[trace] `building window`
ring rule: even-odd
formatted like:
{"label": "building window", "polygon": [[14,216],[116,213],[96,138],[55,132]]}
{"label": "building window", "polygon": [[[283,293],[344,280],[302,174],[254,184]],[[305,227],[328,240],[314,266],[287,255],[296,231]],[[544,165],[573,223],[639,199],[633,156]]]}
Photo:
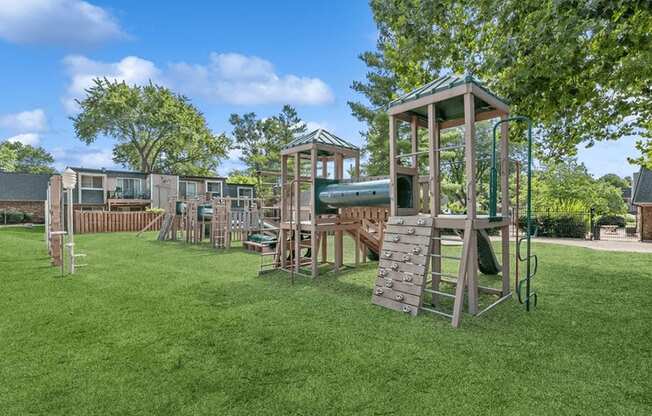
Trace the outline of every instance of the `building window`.
{"label": "building window", "polygon": [[206,181],[206,192],[212,197],[210,198],[215,198],[222,197],[223,193],[223,186],[222,182],[216,181]]}
{"label": "building window", "polygon": [[78,199],[78,203],[85,204],[102,204],[105,202],[104,181],[104,175],[98,175],[80,174]]}
{"label": "building window", "polygon": [[179,181],[179,197],[182,199],[186,199],[193,198],[197,197],[197,183],[188,181]]}
{"label": "building window", "polygon": [[81,175],[81,189],[98,190],[103,190],[103,176],[85,175]]}
{"label": "building window", "polygon": [[244,205],[244,201],[240,200],[243,199],[252,199],[253,197],[253,188],[251,187],[237,187],[237,193],[238,203],[239,207]]}
{"label": "building window", "polygon": [[138,178],[117,178],[116,191],[118,198],[140,198],[142,195],[142,180]]}

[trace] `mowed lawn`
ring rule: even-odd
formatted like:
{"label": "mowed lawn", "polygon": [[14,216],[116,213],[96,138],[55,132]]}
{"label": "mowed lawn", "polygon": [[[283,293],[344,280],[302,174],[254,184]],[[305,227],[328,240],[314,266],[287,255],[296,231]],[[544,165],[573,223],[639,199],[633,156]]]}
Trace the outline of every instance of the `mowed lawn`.
{"label": "mowed lawn", "polygon": [[287,415],[397,414],[414,415],[652,415],[652,255],[616,253],[542,244],[534,246],[541,262],[535,284],[540,296],[538,308],[529,314],[515,301],[505,303],[479,319],[466,315],[459,330],[452,329],[448,320],[428,315],[413,318],[370,304],[376,265],[372,262],[350,273],[324,275],[317,282],[299,278],[293,286],[283,272],[258,278],[259,256],[235,248],[225,253],[174,242],[157,242],[151,233],[139,238],[132,233],[81,235],[76,242],[88,265],[73,276],[61,278],[58,270],[49,266],[41,229],[0,229],[0,413],[4,415],[46,414],[51,415]]}

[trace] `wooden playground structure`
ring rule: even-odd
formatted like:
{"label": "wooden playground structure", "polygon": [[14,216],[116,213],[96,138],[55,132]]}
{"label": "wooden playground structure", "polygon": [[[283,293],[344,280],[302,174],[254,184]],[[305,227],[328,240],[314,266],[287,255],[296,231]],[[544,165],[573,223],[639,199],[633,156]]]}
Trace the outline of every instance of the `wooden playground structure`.
{"label": "wooden playground structure", "polygon": [[231,243],[235,241],[245,241],[251,233],[258,232],[263,228],[259,209],[262,205],[262,200],[251,198],[233,198],[229,197],[209,198],[205,196],[186,200],[170,199],[164,214],[162,223],[158,236],[158,240],[167,240],[184,241],[190,244],[198,244],[208,240],[214,249],[231,248]]}
{"label": "wooden playground structure", "polygon": [[[372,299],[374,304],[413,315],[425,311],[450,318],[454,327],[459,326],[465,301],[470,315],[481,315],[512,297],[510,282],[510,252],[509,137],[508,130],[509,110],[508,105],[470,76],[461,77],[447,76],[433,81],[390,103],[388,110],[389,124],[390,173],[388,181],[359,178],[359,149],[323,129],[314,131],[289,143],[282,151],[281,170],[281,210],[280,233],[273,266],[289,272],[317,277],[322,265],[332,264],[335,271],[343,267],[343,235],[348,232],[354,239],[356,265],[363,245],[374,246],[380,258],[378,274]],[[464,148],[466,204],[464,214],[452,215],[442,211],[441,152]],[[478,214],[477,177],[476,122],[500,118],[494,129],[489,213]],[[441,146],[441,130],[463,126],[463,143]],[[398,147],[400,122],[408,123],[411,152],[401,154]],[[500,287],[482,286],[479,282],[479,272],[500,277]],[[497,259],[488,233],[500,233],[501,261]],[[328,261],[328,234],[334,236],[334,260]],[[458,244],[462,252],[454,256],[444,251],[444,245]],[[353,161],[350,179],[344,179],[344,162],[347,158]],[[443,266],[444,260],[457,262],[456,273],[446,272]],[[427,154],[427,177],[419,176],[426,168],[419,165],[419,158]],[[518,259],[528,262],[528,283],[534,272],[530,272],[530,251],[528,242],[527,257]],[[490,302],[480,307],[480,295],[488,295]],[[421,143],[420,129],[426,129],[427,143]],[[496,127],[500,127],[500,139],[495,137]],[[371,222],[374,209],[376,222]],[[376,226],[370,234],[370,225]]]}
{"label": "wooden playground structure", "polygon": [[[501,124],[500,145],[500,214],[479,215],[476,191],[476,151],[475,122],[497,118],[505,120],[510,116],[508,106],[473,78],[447,76],[433,81],[390,103],[388,111],[389,118],[390,178],[391,183],[390,222],[384,237],[384,245],[373,300],[375,304],[414,315],[425,311],[449,317],[454,327],[459,326],[466,294],[469,314],[480,315],[511,297],[509,267],[509,226],[510,222],[509,193],[509,144],[507,123]],[[441,151],[451,150],[454,146],[441,146],[440,139],[442,129],[464,126],[464,141],[455,146],[464,149],[466,202],[466,213],[462,215],[446,215],[441,210]],[[411,200],[399,200],[401,181],[418,182],[418,155],[427,154],[428,160],[430,208],[427,215],[417,215],[417,195],[413,194]],[[480,253],[491,263],[496,263],[486,229],[500,229],[502,253],[502,266],[494,264],[490,273],[501,275],[502,284],[499,289],[480,286],[478,282],[478,271],[483,265],[479,258]],[[398,150],[398,122],[410,123],[411,153],[400,154]],[[460,256],[445,255],[442,245],[452,233],[463,237]],[[497,298],[481,311],[477,305],[480,292],[493,295]],[[442,268],[443,259],[460,262],[456,273],[445,273]],[[428,141],[426,151],[419,141],[419,131],[426,128]],[[440,308],[442,298],[453,299],[452,311]],[[454,287],[453,293],[441,289],[443,283]],[[496,162],[496,147],[492,158]]]}

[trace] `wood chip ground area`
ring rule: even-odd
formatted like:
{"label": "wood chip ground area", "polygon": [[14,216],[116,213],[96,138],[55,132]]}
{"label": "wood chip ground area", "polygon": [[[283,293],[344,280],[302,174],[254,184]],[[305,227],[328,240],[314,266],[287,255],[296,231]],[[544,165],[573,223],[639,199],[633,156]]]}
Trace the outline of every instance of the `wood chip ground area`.
{"label": "wood chip ground area", "polygon": [[382,249],[380,256],[378,274],[372,298],[373,304],[413,315],[417,315],[421,306],[424,288],[427,279],[432,237],[432,218],[423,216],[396,216],[390,218],[384,235]]}

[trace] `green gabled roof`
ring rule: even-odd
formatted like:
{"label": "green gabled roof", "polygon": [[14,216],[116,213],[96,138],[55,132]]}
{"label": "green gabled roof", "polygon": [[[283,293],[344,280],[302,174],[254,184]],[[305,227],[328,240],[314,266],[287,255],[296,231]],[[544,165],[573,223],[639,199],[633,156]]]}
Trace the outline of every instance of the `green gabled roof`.
{"label": "green gabled roof", "polygon": [[359,148],[324,129],[318,129],[297,138],[296,138],[286,145],[285,144],[284,149],[288,149],[311,143],[321,144],[359,151]]}
{"label": "green gabled roof", "polygon": [[[498,100],[507,105],[507,101],[499,97],[487,89],[483,82],[469,75],[460,76],[456,75],[447,75],[436,79],[422,86],[415,89],[392,101],[387,105],[387,109],[408,102],[452,88],[460,85],[473,83]],[[458,102],[449,109],[448,113],[459,113],[459,108],[454,108],[459,106]],[[477,103],[482,107],[482,102],[476,99]],[[459,97],[453,101],[462,101]]]}

